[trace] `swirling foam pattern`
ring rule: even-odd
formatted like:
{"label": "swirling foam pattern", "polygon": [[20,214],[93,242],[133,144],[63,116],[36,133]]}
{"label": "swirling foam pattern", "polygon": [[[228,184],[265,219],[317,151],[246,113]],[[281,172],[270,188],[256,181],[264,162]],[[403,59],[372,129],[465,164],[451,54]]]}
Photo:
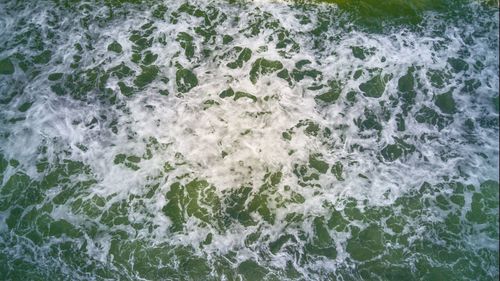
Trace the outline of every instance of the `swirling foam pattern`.
{"label": "swirling foam pattern", "polygon": [[499,185],[498,3],[462,0],[406,1],[339,0],[332,3],[267,1],[54,0],[28,1],[0,0],[0,277],[4,280],[497,280],[499,275]]}

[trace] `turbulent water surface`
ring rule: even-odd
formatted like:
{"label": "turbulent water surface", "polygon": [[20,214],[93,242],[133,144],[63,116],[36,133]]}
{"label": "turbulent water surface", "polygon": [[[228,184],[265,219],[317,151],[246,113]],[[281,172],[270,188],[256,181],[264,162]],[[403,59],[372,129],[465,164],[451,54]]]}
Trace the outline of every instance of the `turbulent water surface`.
{"label": "turbulent water surface", "polygon": [[0,280],[497,280],[499,276],[499,187],[498,3],[468,0],[412,1],[395,0],[373,1],[369,0],[322,2],[242,1],[50,0],[32,1],[0,0]]}

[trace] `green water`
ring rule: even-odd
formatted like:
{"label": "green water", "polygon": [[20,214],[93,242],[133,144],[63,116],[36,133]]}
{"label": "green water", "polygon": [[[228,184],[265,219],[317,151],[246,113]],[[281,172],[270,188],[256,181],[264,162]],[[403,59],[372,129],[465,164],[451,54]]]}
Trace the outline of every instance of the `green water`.
{"label": "green water", "polygon": [[337,1],[314,2],[256,1],[78,1],[74,0],[0,1],[0,280],[497,280],[499,276],[499,155],[498,4],[491,1],[441,0]]}

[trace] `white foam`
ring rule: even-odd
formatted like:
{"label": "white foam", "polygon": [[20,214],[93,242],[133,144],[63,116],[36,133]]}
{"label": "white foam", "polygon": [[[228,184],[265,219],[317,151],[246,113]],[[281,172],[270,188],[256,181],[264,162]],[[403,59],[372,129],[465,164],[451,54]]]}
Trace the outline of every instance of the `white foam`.
{"label": "white foam", "polygon": [[[132,97],[118,96],[120,107],[113,107],[106,104],[79,102],[67,97],[59,97],[50,92],[46,75],[41,75],[31,81],[17,101],[18,106],[24,98],[33,98],[34,104],[26,114],[26,121],[8,125],[0,131],[10,132],[9,138],[0,140],[2,151],[8,158],[17,158],[32,178],[41,178],[34,166],[40,145],[47,144],[51,163],[55,162],[63,150],[69,150],[67,157],[90,166],[98,182],[88,192],[105,197],[112,196],[105,208],[134,194],[145,194],[145,183],[156,182],[150,178],[161,177],[159,189],[144,209],[131,210],[130,219],[136,221],[150,221],[157,227],[153,232],[141,231],[140,237],[160,244],[166,242],[176,245],[189,245],[206,254],[224,254],[236,250],[238,261],[261,258],[245,245],[245,236],[256,231],[256,227],[231,226],[226,232],[214,234],[212,243],[202,249],[198,246],[212,229],[200,225],[198,219],[192,218],[185,223],[186,232],[169,233],[170,220],[160,211],[167,201],[164,195],[175,181],[186,183],[196,178],[206,180],[215,187],[217,194],[248,184],[256,191],[260,188],[266,173],[280,171],[284,174],[278,192],[286,196],[285,185],[305,197],[305,202],[276,209],[277,223],[262,230],[261,238],[269,235],[269,241],[276,239],[283,232],[285,215],[294,211],[309,217],[327,214],[326,202],[341,204],[342,199],[353,198],[370,206],[385,206],[427,182],[434,184],[441,182],[444,176],[456,175],[458,166],[471,176],[463,182],[476,184],[486,179],[498,177],[498,128],[483,129],[477,136],[481,146],[462,142],[462,125],[467,118],[478,119],[485,115],[484,105],[498,90],[498,44],[485,36],[473,37],[474,45],[466,48],[474,53],[467,58],[470,70],[453,76],[443,89],[435,89],[427,75],[427,71],[449,69],[447,59],[457,55],[465,45],[464,38],[474,35],[474,30],[461,30],[462,25],[446,27],[444,34],[435,35],[433,30],[440,20],[437,15],[429,15],[420,32],[397,28],[387,33],[378,34],[329,28],[322,36],[336,38],[317,51],[310,33],[317,20],[318,14],[337,10],[323,5],[308,11],[297,11],[280,2],[257,1],[238,8],[220,4],[229,19],[216,28],[218,36],[229,33],[235,40],[227,45],[207,46],[192,30],[204,20],[183,13],[176,24],[161,20],[155,21],[154,41],[150,51],[158,55],[159,76],[170,78],[168,84],[157,80]],[[139,74],[142,68],[129,61],[132,51],[130,32],[151,20],[149,12],[138,12],[103,26],[92,22],[88,31],[93,37],[94,50],[83,55],[82,64],[87,69],[102,65],[106,70],[124,63]],[[261,76],[254,85],[249,78],[252,63],[259,58],[281,61],[290,72],[298,60],[309,59],[312,63],[306,66],[322,71],[324,83],[331,80],[340,80],[344,87],[337,102],[327,106],[318,105],[314,97],[324,91],[307,90],[315,82],[308,77],[290,87],[287,82],[274,74]],[[388,121],[382,121],[383,109],[379,102],[391,103],[390,96],[397,94],[398,80],[412,66],[416,67],[415,75],[419,90],[406,119],[406,132],[397,131],[396,114],[402,112],[401,107],[392,108]],[[269,28],[253,38],[241,29],[264,12],[270,13],[300,46],[300,51],[284,59],[269,38],[276,33]],[[451,90],[457,103],[457,113],[452,124],[440,131],[433,126],[416,122],[413,117],[423,105],[438,110],[432,96]],[[302,187],[293,171],[295,164],[307,164],[310,154],[319,153],[330,165],[340,160],[343,164],[345,181],[339,182],[330,170],[319,178],[320,188]],[[74,43],[85,41],[80,32],[62,33],[61,44],[53,49],[53,61],[62,60],[62,64],[43,67],[46,72],[71,72],[70,66]],[[366,70],[380,68],[382,75],[393,75],[381,99],[366,97],[358,90],[360,85],[373,77]],[[393,162],[381,161],[380,150],[405,135],[413,136],[405,141],[415,146],[417,152]],[[117,154],[142,156],[146,151],[151,136],[165,146],[154,151],[151,159],[141,159],[137,171],[113,163]],[[193,71],[199,80],[198,86],[184,94],[177,94],[175,82],[176,62]],[[289,142],[281,134],[299,124],[300,120],[310,120],[333,131],[330,138],[311,137],[303,132],[304,127],[296,128]],[[320,260],[310,267],[332,269],[349,256],[343,248],[350,234],[332,232],[339,255],[335,261]],[[233,45],[252,49],[252,58],[239,69],[231,69],[225,65],[235,58],[221,58]],[[360,132],[354,121],[364,116],[365,108],[373,111],[383,126],[379,137],[376,131]],[[183,50],[175,40],[180,31],[190,33],[195,39],[196,56],[191,60],[182,56]],[[109,236],[87,247],[88,254],[103,262],[108,260]],[[219,98],[219,93],[229,88],[255,95],[257,102],[247,99]],[[460,87],[469,76],[482,81],[474,96],[460,92]],[[51,215],[76,223],[87,220],[62,207],[53,211]],[[374,50],[366,60],[354,58],[351,49],[354,45]],[[272,257],[272,265],[283,268],[292,258],[281,252]],[[106,47],[115,40],[123,46],[123,54],[109,54]],[[312,20],[311,24],[301,25],[293,15],[303,13]],[[10,17],[0,20],[0,27],[9,30],[15,28]],[[474,57],[484,58],[484,70],[473,70]],[[351,105],[345,97],[352,90],[358,91],[358,101]],[[161,173],[166,162],[180,164],[167,175]],[[119,92],[118,79],[111,76],[106,86]],[[313,236],[311,221],[305,220],[299,228]],[[116,117],[118,134],[109,133],[109,123]],[[208,60],[199,55],[204,47],[213,51]],[[424,133],[436,137],[428,142],[417,139]],[[17,115],[15,111],[1,113],[2,120]],[[365,72],[356,80],[351,77],[358,68]],[[206,108],[204,102],[211,99],[220,104]],[[169,97],[159,96],[159,90],[167,88],[170,93]],[[99,120],[95,127],[86,126],[94,116]],[[170,13],[180,5],[173,3],[166,3]],[[489,159],[480,158],[476,152],[486,152]],[[471,104],[478,104],[478,111],[468,110]],[[164,36],[167,44],[159,43],[158,36]],[[77,149],[78,144],[85,144],[87,151]],[[133,86],[133,78],[126,78],[125,83]],[[351,148],[356,144],[366,149],[362,151]],[[44,17],[32,19],[44,25]],[[234,16],[240,16],[240,23],[234,23]],[[333,129],[346,124],[346,129]],[[97,13],[107,14],[104,8]],[[99,118],[106,113],[107,120]],[[187,173],[189,177],[177,179]]]}

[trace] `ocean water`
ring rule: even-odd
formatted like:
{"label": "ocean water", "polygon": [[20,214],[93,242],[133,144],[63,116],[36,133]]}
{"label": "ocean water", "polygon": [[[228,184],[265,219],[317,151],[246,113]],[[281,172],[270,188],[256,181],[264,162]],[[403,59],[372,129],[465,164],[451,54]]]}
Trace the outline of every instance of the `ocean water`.
{"label": "ocean water", "polygon": [[499,21],[498,2],[462,0],[339,0],[319,2],[213,0],[209,1],[115,0],[0,0],[0,280],[491,280],[499,279]]}

